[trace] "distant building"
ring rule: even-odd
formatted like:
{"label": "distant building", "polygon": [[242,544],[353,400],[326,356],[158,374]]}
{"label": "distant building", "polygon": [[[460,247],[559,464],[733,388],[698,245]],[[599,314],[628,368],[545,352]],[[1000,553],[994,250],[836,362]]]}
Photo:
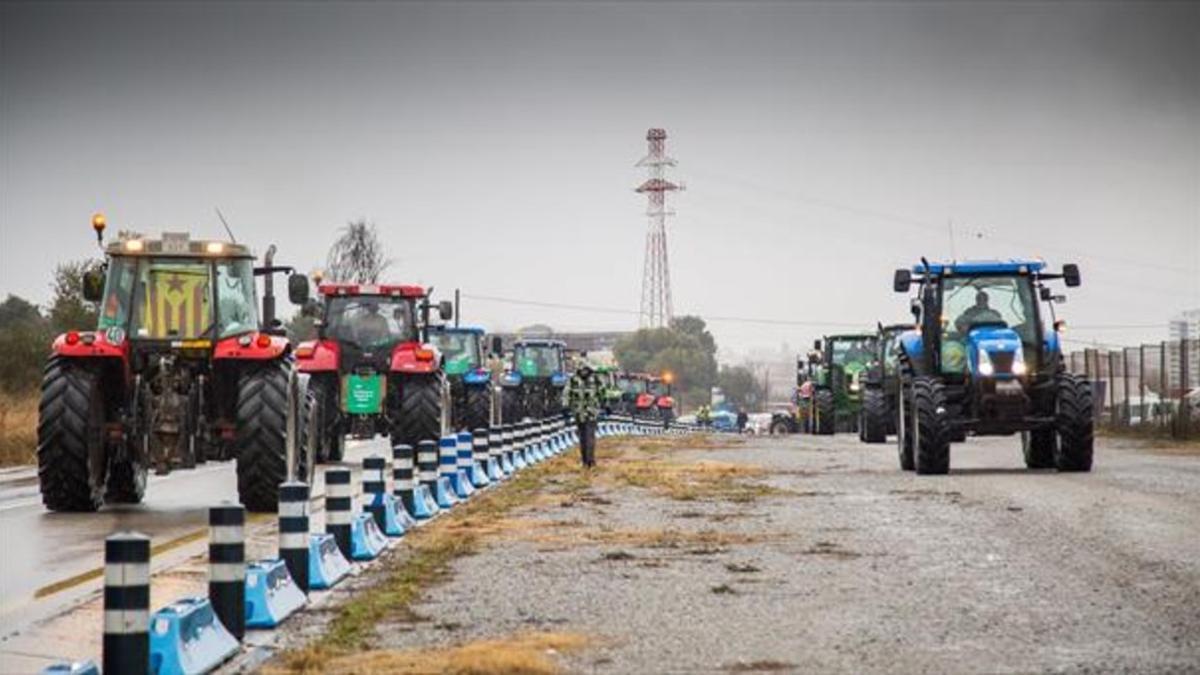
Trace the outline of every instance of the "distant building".
{"label": "distant building", "polygon": [[528,338],[561,340],[566,343],[567,348],[575,351],[598,352],[611,352],[620,339],[632,334],[628,331],[594,332],[556,332],[548,327],[539,325],[523,328],[516,333],[499,333],[506,348],[510,348],[515,340]]}
{"label": "distant building", "polygon": [[[1168,387],[1173,390],[1180,388],[1190,389],[1200,387],[1200,308],[1185,311],[1170,320],[1168,324],[1169,345],[1167,350],[1168,372]],[[1183,353],[1182,344],[1186,339],[1187,380],[1184,384],[1181,378],[1183,362]]]}

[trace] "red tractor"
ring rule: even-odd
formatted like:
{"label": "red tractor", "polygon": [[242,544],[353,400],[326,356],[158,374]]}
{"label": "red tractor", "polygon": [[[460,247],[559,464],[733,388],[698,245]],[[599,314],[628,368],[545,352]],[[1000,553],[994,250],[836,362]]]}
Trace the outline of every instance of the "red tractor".
{"label": "red tractor", "polygon": [[[438,440],[447,427],[449,390],[439,350],[429,340],[430,295],[423,287],[408,285],[373,285],[349,283],[319,283],[318,290],[322,300],[310,302],[304,311],[317,317],[318,339],[301,343],[295,353],[300,371],[309,374],[318,412],[318,460],[339,462],[344,454],[346,434],[368,439],[378,433],[390,436],[393,444],[403,443],[415,446],[421,440]],[[447,301],[436,304],[443,322],[453,317],[453,304]]]}
{"label": "red tractor", "polygon": [[[101,268],[85,273],[83,293],[86,300],[101,303],[97,330],[69,332],[56,338],[43,377],[38,430],[38,471],[43,504],[52,511],[94,511],[105,503],[139,503],[143,498],[149,467],[162,474],[210,460],[237,459],[238,496],[251,511],[274,511],[277,507],[278,485],[288,477],[287,438],[291,348],[274,313],[272,274],[292,270],[272,265],[274,246],[268,251],[264,267],[256,267],[250,250],[232,242],[192,240],[186,233],[164,233],[161,239],[131,237],[103,246],[104,217],[97,214],[92,223],[107,257]],[[294,301],[308,297],[308,279],[294,274],[289,278],[289,295]],[[258,313],[255,277],[266,275],[262,317]],[[296,424],[301,434],[308,427],[306,418]],[[300,416],[307,414],[303,404],[295,404]],[[305,471],[297,462],[292,471]]]}
{"label": "red tractor", "polygon": [[643,376],[646,382],[646,391],[638,395],[635,401],[635,415],[641,418],[655,420],[660,420],[667,424],[674,420],[674,400],[672,394],[673,375],[666,373],[662,377],[650,375]]}

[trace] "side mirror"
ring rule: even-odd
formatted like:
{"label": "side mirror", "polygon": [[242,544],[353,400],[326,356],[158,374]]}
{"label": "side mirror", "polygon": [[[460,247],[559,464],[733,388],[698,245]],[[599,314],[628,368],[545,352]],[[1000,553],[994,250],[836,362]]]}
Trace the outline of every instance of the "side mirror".
{"label": "side mirror", "polygon": [[1052,295],[1050,289],[1046,287],[1041,287],[1039,290],[1039,296],[1042,301],[1049,301],[1052,299]]}
{"label": "side mirror", "polygon": [[104,284],[104,269],[93,269],[85,272],[82,277],[82,293],[85,300],[91,302],[98,302],[102,300]]}
{"label": "side mirror", "polygon": [[452,319],[454,314],[453,302],[446,300],[442,300],[438,305],[439,317],[444,321],[448,321]]}
{"label": "side mirror", "polygon": [[309,301],[310,291],[308,278],[302,274],[291,274],[288,279],[288,296],[292,304],[303,306]]}
{"label": "side mirror", "polygon": [[895,292],[902,293],[908,292],[910,288],[912,280],[912,274],[910,270],[906,269],[896,269],[894,276],[893,287]]}
{"label": "side mirror", "polygon": [[816,351],[820,351],[822,348],[822,340],[818,339],[813,341],[813,349]]}
{"label": "side mirror", "polygon": [[1077,264],[1065,264],[1063,267],[1063,276],[1066,286],[1071,287],[1076,287],[1080,286],[1081,282],[1080,272]]}
{"label": "side mirror", "polygon": [[499,357],[503,355],[503,343],[502,338],[498,335],[493,335],[491,338],[491,349],[492,353]]}

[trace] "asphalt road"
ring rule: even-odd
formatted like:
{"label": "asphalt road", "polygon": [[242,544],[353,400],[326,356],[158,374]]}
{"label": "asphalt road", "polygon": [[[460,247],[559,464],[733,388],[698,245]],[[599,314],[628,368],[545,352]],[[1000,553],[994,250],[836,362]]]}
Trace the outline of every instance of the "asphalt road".
{"label": "asphalt road", "polygon": [[[153,545],[165,547],[155,554],[152,566],[155,572],[173,567],[207,550],[207,508],[224,500],[237,501],[234,462],[204,464],[197,469],[150,477],[144,502],[139,505],[106,507],[92,514],[51,513],[42,506],[34,468],[13,469],[0,472],[0,533],[5,551],[0,556],[0,673],[31,672],[57,658],[98,655],[98,651],[62,643],[58,618],[94,598],[102,587],[103,541],[110,533],[131,529],[151,536]],[[349,441],[344,466],[361,467],[361,458],[372,453],[388,453],[387,443],[381,439],[370,442]],[[320,470],[314,496],[324,494]],[[91,634],[77,644],[97,642]],[[314,528],[322,522],[317,513]],[[261,516],[265,524],[274,517]],[[319,499],[314,505],[314,512],[320,509]]]}
{"label": "asphalt road", "polygon": [[1155,454],[1110,441],[1099,441],[1095,471],[1086,475],[1025,470],[1016,438],[976,439],[954,447],[951,475],[922,478],[897,469],[894,446],[864,446],[851,436],[759,438],[732,449],[672,451],[674,461],[717,460],[767,468],[766,482],[788,492],[743,503],[715,500],[677,501],[599,477],[584,494],[523,513],[537,523],[455,563],[453,580],[432,590],[415,611],[428,619],[403,628],[381,627],[381,647],[430,647],[535,631],[582,633],[595,639],[591,647],[565,657],[571,671],[604,673],[789,672],[1200,672],[1200,457]]}

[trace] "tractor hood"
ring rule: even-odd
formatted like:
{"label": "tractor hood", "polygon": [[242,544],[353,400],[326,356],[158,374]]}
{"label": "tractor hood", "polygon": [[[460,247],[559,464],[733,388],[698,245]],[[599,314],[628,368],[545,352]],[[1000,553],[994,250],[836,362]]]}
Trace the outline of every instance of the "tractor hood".
{"label": "tractor hood", "polygon": [[999,380],[1008,380],[1024,373],[1025,366],[1022,342],[1019,335],[1010,327],[977,327],[969,331],[966,342],[966,350],[970,372],[973,377],[993,378]]}

